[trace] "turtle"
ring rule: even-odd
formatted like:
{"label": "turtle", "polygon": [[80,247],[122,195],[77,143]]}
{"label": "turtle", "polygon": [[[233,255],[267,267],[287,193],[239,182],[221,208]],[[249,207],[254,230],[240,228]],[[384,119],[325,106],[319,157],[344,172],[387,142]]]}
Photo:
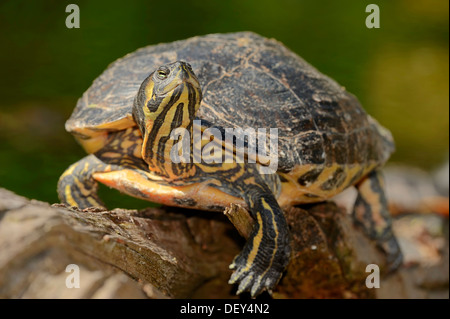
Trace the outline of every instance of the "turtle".
{"label": "turtle", "polygon": [[[365,112],[357,98],[336,82],[316,69],[280,42],[251,32],[202,35],[169,43],[162,43],[141,48],[113,62],[92,84],[79,100],[65,127],[89,154],[70,166],[58,180],[57,191],[62,203],[80,208],[105,206],[97,194],[99,182],[131,196],[161,204],[210,211],[223,211],[232,204],[240,205],[248,210],[255,222],[250,236],[229,267],[233,270],[229,283],[237,285],[237,295],[247,291],[254,297],[265,291],[272,292],[288,265],[291,253],[289,228],[283,211],[285,207],[325,201],[349,187],[355,186],[358,192],[352,215],[354,223],[364,231],[384,253],[390,270],[395,270],[402,262],[402,253],[392,229],[392,222],[387,206],[381,169],[396,148],[391,133]],[[274,141],[273,153],[268,154],[268,138],[262,138],[256,143],[251,131],[267,130]],[[197,131],[202,138],[194,138]]]}

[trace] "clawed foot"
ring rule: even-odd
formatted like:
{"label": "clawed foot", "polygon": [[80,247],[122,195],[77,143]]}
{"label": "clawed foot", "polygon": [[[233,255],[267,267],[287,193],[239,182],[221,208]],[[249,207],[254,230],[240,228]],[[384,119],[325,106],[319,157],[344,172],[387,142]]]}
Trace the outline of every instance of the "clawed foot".
{"label": "clawed foot", "polygon": [[254,258],[246,258],[245,250],[239,255],[235,259],[229,267],[234,271],[229,281],[230,284],[238,284],[237,294],[240,294],[248,290],[253,298],[257,296],[266,290],[270,293],[279,281],[286,266],[289,261],[289,256],[290,250],[288,246],[282,251],[277,251],[270,259],[270,256],[264,256],[267,258],[260,258],[263,256],[257,256],[259,260],[250,254]]}
{"label": "clawed foot", "polygon": [[252,267],[248,268],[245,263],[240,263],[236,260],[239,260],[239,255],[235,261],[230,265],[230,269],[233,269],[234,271],[229,281],[229,284],[233,284],[238,283],[238,289],[236,293],[238,295],[246,291],[249,291],[252,297],[255,297],[261,293],[265,290],[270,292],[275,286],[281,277],[282,272],[271,270],[267,272],[262,272],[257,270]]}
{"label": "clawed foot", "polygon": [[242,292],[249,291],[252,297],[255,297],[265,290],[270,292],[276,285],[280,279],[290,259],[290,249],[289,230],[284,215],[275,198],[270,193],[268,189],[261,195],[261,188],[252,188],[247,191],[249,210],[253,212],[252,216],[256,222],[242,251],[234,260],[230,267],[234,272],[229,281],[230,284],[238,284],[237,294],[241,294]]}
{"label": "clawed foot", "polygon": [[387,273],[391,273],[398,269],[402,265],[403,261],[403,255],[397,240],[392,233],[391,236],[383,240],[379,240],[378,245],[381,250],[386,254],[387,268]]}

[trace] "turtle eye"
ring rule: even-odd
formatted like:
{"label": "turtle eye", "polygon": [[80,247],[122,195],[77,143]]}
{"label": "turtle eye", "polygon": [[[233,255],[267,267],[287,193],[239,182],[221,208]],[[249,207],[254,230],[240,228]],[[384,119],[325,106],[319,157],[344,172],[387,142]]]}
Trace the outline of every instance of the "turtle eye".
{"label": "turtle eye", "polygon": [[163,80],[167,78],[170,72],[170,70],[169,69],[165,67],[160,67],[162,68],[159,68],[156,72],[157,77],[162,80]]}

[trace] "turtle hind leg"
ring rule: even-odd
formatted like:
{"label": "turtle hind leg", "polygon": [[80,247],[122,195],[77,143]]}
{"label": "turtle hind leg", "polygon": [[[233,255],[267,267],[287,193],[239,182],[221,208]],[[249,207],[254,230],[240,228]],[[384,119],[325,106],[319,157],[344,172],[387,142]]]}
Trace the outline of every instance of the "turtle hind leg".
{"label": "turtle hind leg", "polygon": [[353,211],[353,216],[355,224],[361,227],[370,238],[376,241],[377,245],[387,256],[388,273],[395,270],[403,263],[403,256],[397,240],[394,235],[392,228],[392,220],[388,210],[386,197],[384,191],[384,185],[382,176],[380,170],[375,170],[356,185],[358,194]]}
{"label": "turtle hind leg", "polygon": [[97,194],[98,186],[97,182],[93,177],[93,173],[108,171],[111,169],[111,165],[106,164],[100,160],[94,155],[90,154],[79,161],[71,165],[61,176],[58,182],[57,189],[58,195],[61,202],[82,209],[89,207],[97,207],[104,208],[105,206],[98,196]]}

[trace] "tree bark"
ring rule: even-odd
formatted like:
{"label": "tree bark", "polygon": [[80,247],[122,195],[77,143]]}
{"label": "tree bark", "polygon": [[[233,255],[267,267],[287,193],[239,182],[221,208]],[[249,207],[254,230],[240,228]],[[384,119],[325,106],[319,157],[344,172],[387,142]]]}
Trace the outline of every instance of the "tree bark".
{"label": "tree bark", "polygon": [[[52,205],[24,198],[4,189],[0,189],[0,298],[233,298],[237,288],[227,283],[232,272],[227,267],[242,248],[247,233],[253,222],[244,209],[234,206],[222,214],[169,207],[153,208],[138,211],[121,209],[102,211],[94,209],[79,210],[58,204]],[[291,230],[293,255],[285,274],[272,294],[273,298],[448,298],[448,220],[434,216],[434,226],[442,229],[430,235],[426,244],[417,242],[415,235],[428,229],[430,216],[416,216],[424,226],[411,233],[410,221],[401,218],[395,222],[397,235],[406,248],[407,265],[391,276],[383,276],[384,257],[358,229],[354,228],[349,215],[334,203],[328,202],[302,208],[289,208],[284,211]],[[369,263],[379,265],[382,275],[380,288],[367,288],[366,283],[366,267]],[[69,288],[77,283],[74,267],[79,270],[79,288]],[[415,249],[423,244],[426,249]]]}

